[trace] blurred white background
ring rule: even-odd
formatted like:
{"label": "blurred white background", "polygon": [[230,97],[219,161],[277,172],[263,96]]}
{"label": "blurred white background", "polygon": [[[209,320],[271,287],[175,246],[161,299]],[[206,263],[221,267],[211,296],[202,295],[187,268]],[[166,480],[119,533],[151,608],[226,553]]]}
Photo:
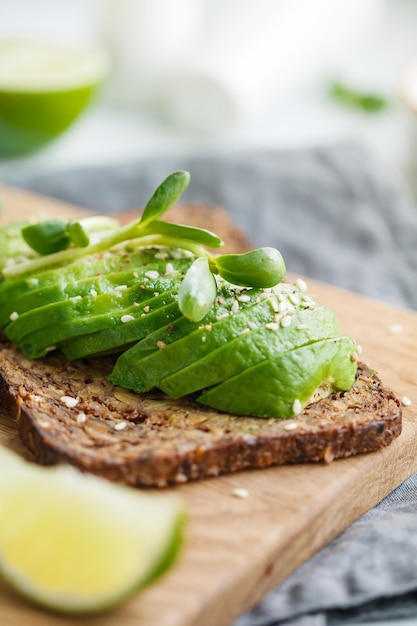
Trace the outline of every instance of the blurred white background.
{"label": "blurred white background", "polygon": [[[16,160],[0,161],[0,175],[26,168],[41,170],[145,158],[171,152],[206,152],[260,148],[283,149],[346,140],[360,141],[401,176],[409,175],[417,158],[417,136],[411,116],[397,94],[403,70],[417,59],[417,1],[406,0],[70,0],[0,0],[0,37],[21,36],[56,40],[72,44],[101,41],[108,47],[113,59],[112,73],[100,97],[83,117],[62,137],[41,152]],[[344,106],[329,95],[329,84],[337,79],[356,89],[378,93],[388,99],[388,107],[372,114]]]}

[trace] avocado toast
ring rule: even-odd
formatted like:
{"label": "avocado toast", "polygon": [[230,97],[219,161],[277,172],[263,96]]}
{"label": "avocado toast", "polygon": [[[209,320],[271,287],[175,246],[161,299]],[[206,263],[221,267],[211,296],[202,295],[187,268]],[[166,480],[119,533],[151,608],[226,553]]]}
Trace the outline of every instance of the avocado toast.
{"label": "avocado toast", "polygon": [[[200,264],[196,281],[204,296],[196,308],[195,299],[180,293],[190,267],[195,264],[195,254],[184,253],[151,240],[144,266],[134,265],[135,246],[89,256],[99,262],[99,256],[120,255],[106,273],[97,268],[84,277],[82,259],[5,280],[0,289],[0,312],[5,306],[5,333],[18,348],[4,344],[0,368],[5,393],[18,419],[19,433],[41,463],[52,463],[64,458],[84,469],[135,485],[163,485],[245,468],[313,460],[325,460],[367,452],[388,444],[401,430],[401,408],[393,395],[368,368],[357,364],[356,346],[351,338],[341,336],[336,317],[331,309],[318,305],[300,281],[294,284],[282,282],[283,263],[278,254],[264,248],[247,256],[220,255]],[[148,204],[141,221],[148,234],[179,235],[161,225],[158,204],[153,196],[149,204],[159,223],[152,223]],[[71,267],[80,291],[74,291],[74,283],[64,278]],[[217,243],[210,233],[203,236],[205,246]],[[214,299],[205,298],[212,285],[215,273]]]}

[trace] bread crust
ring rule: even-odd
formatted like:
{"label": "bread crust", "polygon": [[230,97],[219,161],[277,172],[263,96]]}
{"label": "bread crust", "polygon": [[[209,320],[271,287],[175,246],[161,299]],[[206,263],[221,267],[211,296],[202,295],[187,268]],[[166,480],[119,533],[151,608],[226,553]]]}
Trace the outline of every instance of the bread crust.
{"label": "bread crust", "polygon": [[26,358],[10,344],[4,344],[0,356],[0,401],[15,418],[21,439],[41,465],[68,462],[83,470],[130,485],[164,487],[168,485],[251,468],[263,468],[273,465],[325,461],[371,452],[388,445],[400,434],[402,417],[401,404],[390,389],[386,388],[376,374],[363,364],[359,364],[357,379],[351,391],[335,393],[310,405],[299,416],[288,420],[233,416],[203,407],[190,399],[172,400],[160,392],[139,395],[112,385],[107,378],[113,364],[112,357],[71,362],[56,354],[34,361]]}

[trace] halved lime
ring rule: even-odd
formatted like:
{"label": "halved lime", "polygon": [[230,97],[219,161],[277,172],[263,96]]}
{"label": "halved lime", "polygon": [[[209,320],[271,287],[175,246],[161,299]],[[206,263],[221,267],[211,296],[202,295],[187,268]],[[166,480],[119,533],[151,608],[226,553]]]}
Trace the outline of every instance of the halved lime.
{"label": "halved lime", "polygon": [[109,66],[109,60],[105,51],[99,46],[89,47],[71,48],[60,44],[37,41],[15,40],[0,41],[0,156],[15,156],[36,150],[53,139],[66,130],[85,108],[106,76]]}
{"label": "halved lime", "polygon": [[57,611],[72,613],[90,613],[116,606],[161,574],[172,562],[180,547],[185,516],[181,502],[176,498],[166,495],[140,492],[79,471],[69,465],[45,468],[22,460],[12,453],[0,448],[0,570],[5,579],[16,589],[36,603]]}

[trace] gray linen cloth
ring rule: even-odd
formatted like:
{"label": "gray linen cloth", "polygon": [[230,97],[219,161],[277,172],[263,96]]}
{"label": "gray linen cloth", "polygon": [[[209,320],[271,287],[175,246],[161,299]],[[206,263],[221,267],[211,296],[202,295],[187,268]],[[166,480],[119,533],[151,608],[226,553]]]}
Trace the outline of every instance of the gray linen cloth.
{"label": "gray linen cloth", "polygon": [[[67,171],[51,175],[17,172],[3,181],[84,206],[99,212],[109,212],[143,205],[155,188],[170,171],[187,168],[191,173],[191,183],[182,198],[222,205],[256,245],[271,245],[279,248],[285,257],[288,270],[378,298],[395,305],[417,309],[417,209],[405,190],[360,146],[348,144],[305,150],[202,156],[172,156],[119,165]],[[272,626],[283,624],[290,626],[348,624],[370,620],[417,616],[417,474],[408,480],[376,507],[366,514],[261,601],[254,609],[237,620],[233,626]]]}

